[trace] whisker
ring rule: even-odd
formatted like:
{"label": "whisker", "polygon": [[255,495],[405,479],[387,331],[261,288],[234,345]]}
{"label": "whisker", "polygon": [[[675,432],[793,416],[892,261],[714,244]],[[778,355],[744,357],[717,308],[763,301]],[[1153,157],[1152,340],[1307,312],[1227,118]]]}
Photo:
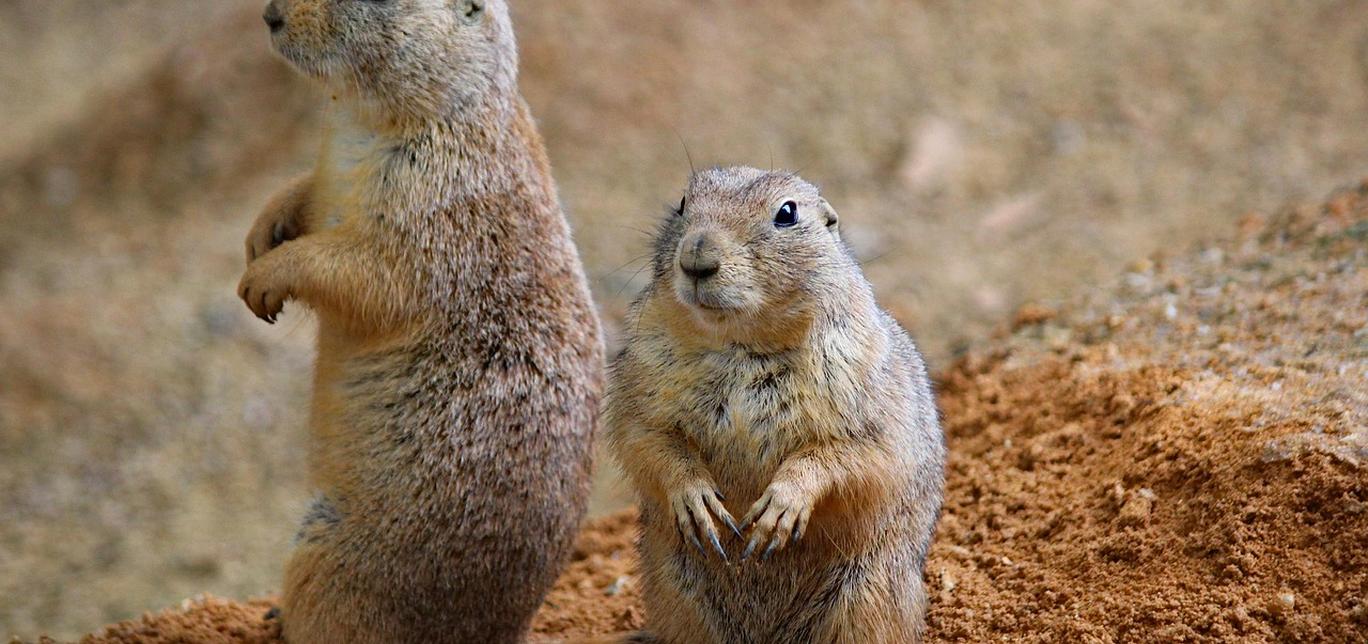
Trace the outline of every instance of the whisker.
{"label": "whisker", "polygon": [[605,279],[611,277],[619,272],[636,263],[651,257],[651,253],[644,253],[633,258],[609,272],[601,276],[601,279]]}
{"label": "whisker", "polygon": [[646,263],[636,271],[628,278],[618,290],[615,295],[615,297],[620,297],[627,287],[647,268],[653,265],[650,263]]}
{"label": "whisker", "polygon": [[675,128],[671,128],[679,141],[685,152],[686,158],[688,162],[691,176],[697,172],[694,161],[687,143],[680,132]]}
{"label": "whisker", "polygon": [[650,238],[655,236],[656,232],[641,229],[633,226],[622,224],[612,224],[612,227],[632,231]]}

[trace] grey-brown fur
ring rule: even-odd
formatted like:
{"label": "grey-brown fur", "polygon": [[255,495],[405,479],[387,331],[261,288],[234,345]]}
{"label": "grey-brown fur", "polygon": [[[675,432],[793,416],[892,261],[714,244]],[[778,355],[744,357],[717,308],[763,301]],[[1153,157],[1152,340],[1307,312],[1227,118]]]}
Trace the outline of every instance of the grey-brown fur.
{"label": "grey-brown fur", "polygon": [[285,576],[281,608],[285,635],[291,642],[518,642],[524,638],[533,615],[570,553],[587,501],[593,435],[604,374],[599,327],[540,138],[516,86],[516,49],[504,0],[274,0],[266,11],[275,46],[297,68],[321,81],[333,96],[317,168],[273,199],[247,238],[248,267],[238,291],[255,313],[272,323],[287,300],[305,304],[320,320],[310,424],[310,479],[320,495],[304,521]]}
{"label": "grey-brown fur", "polygon": [[[790,174],[729,167],[694,174],[680,210],[668,216],[657,237],[653,280],[630,311],[625,347],[613,362],[605,415],[609,447],[638,490],[642,511],[641,561],[649,632],[634,637],[670,642],[906,642],[920,638],[927,603],[921,575],[942,499],[945,450],[925,366],[908,335],[876,304],[870,287],[840,240],[836,214],[813,186]],[[788,201],[798,207],[793,227],[776,228],[775,215]]]}

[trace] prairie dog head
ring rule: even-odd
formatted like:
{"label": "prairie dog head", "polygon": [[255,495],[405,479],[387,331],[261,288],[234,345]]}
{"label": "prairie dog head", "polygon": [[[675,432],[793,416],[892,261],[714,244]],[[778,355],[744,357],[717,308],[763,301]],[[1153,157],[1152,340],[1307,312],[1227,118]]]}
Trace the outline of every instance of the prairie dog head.
{"label": "prairie dog head", "polygon": [[377,106],[390,118],[424,119],[443,116],[484,96],[508,94],[515,87],[517,70],[516,46],[506,0],[270,0],[263,15],[276,51],[304,74],[319,79],[337,94],[357,98],[365,105]]}
{"label": "prairie dog head", "polygon": [[794,174],[745,168],[723,168],[694,173],[679,205],[663,224],[656,241],[654,278],[657,297],[670,298],[701,328],[724,337],[763,339],[771,328],[775,334],[797,331],[793,325],[805,325],[823,300],[840,296],[841,285],[848,283],[849,270],[857,270],[839,236],[837,213],[813,186]]}

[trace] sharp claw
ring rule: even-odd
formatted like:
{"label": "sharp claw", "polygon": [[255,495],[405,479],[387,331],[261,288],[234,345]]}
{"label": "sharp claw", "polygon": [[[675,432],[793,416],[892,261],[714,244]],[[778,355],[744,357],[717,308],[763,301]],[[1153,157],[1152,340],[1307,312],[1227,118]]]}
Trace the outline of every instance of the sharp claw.
{"label": "sharp claw", "polygon": [[719,541],[717,534],[713,532],[710,532],[709,537],[712,545],[723,561],[727,561],[727,556]]}
{"label": "sharp claw", "polygon": [[724,516],[724,520],[729,529],[730,529],[739,540],[744,538],[740,530],[733,520],[728,516]]}
{"label": "sharp claw", "polygon": [[273,227],[272,232],[272,247],[278,246],[284,242],[285,238],[285,232],[283,222],[276,222]]}
{"label": "sharp claw", "polygon": [[721,501],[725,502],[726,498],[720,490],[714,490],[714,495]]}
{"label": "sharp claw", "polygon": [[706,556],[707,553],[697,535],[691,532],[688,535],[690,540],[700,552]]}
{"label": "sharp claw", "polygon": [[753,553],[757,545],[757,540],[754,538],[752,538],[741,556],[741,560],[744,561],[748,559]]}
{"label": "sharp claw", "polygon": [[691,521],[688,536],[692,542],[705,557],[707,552],[698,537],[697,532],[701,527],[700,519],[694,513],[692,509],[687,507],[685,509]]}
{"label": "sharp claw", "polygon": [[768,561],[776,550],[779,544],[779,539],[777,535],[769,545],[761,556],[761,561]]}

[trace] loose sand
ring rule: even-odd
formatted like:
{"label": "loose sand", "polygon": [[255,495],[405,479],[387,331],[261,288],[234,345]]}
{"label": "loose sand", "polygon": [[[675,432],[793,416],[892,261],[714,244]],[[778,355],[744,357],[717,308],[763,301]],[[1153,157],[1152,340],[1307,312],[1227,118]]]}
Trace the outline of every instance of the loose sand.
{"label": "loose sand", "polygon": [[[931,641],[1368,641],[1368,242],[1368,183],[1318,207],[1292,210],[1269,223],[1250,217],[1230,243],[1137,264],[1120,282],[1059,309],[1028,306],[989,348],[972,352],[941,376],[940,398],[952,455],[944,515],[926,572],[934,601],[929,615]],[[628,512],[593,521],[582,533],[574,560],[535,621],[536,637],[547,640],[637,629],[644,624],[632,546],[634,516]],[[264,618],[271,603],[199,598],[171,611],[112,626],[88,642],[269,642],[278,640],[278,625]]]}

